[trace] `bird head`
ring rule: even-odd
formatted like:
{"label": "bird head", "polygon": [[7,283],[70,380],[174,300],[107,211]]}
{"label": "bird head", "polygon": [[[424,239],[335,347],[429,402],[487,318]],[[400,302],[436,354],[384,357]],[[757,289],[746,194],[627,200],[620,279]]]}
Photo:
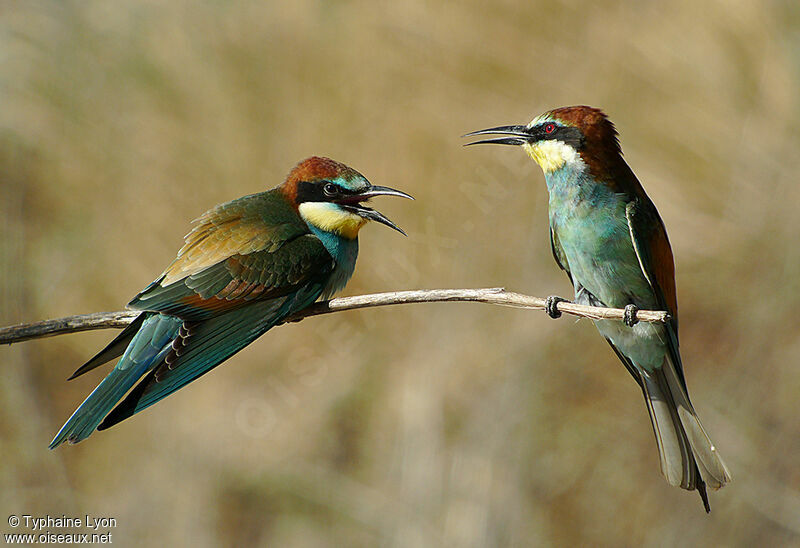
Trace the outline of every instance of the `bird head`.
{"label": "bird head", "polygon": [[534,118],[529,124],[501,126],[473,132],[464,136],[495,135],[501,136],[469,143],[467,145],[484,144],[520,145],[541,167],[546,175],[564,168],[578,170],[590,169],[596,175],[610,167],[621,159],[621,151],[614,126],[604,113],[599,109],[586,106],[573,106],[554,109]]}
{"label": "bird head", "polygon": [[355,239],[361,227],[369,221],[377,221],[405,235],[404,231],[379,212],[364,205],[371,198],[382,195],[403,197],[413,199],[413,197],[401,191],[386,187],[373,185],[362,175],[355,170],[343,164],[324,157],[311,157],[299,163],[290,173],[282,187],[284,193],[306,223],[322,231],[332,233],[347,239]]}

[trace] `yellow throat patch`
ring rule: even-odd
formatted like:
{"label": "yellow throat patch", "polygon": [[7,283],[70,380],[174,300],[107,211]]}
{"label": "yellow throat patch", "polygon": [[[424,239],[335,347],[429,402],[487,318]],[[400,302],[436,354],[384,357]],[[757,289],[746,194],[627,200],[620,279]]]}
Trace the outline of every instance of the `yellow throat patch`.
{"label": "yellow throat patch", "polygon": [[356,238],[361,227],[368,221],[360,216],[343,210],[334,204],[326,202],[304,202],[299,205],[298,209],[301,216],[306,222],[325,232],[330,232],[351,240]]}
{"label": "yellow throat patch", "polygon": [[527,143],[522,146],[532,159],[537,162],[545,173],[549,173],[563,167],[566,163],[580,161],[580,158],[574,148],[560,141],[554,140],[538,141],[532,144]]}

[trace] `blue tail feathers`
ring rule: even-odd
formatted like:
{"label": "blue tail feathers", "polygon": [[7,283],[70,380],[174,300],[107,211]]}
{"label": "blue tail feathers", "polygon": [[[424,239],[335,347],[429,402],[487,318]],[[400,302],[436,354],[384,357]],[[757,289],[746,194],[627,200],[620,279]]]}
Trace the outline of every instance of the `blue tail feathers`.
{"label": "blue tail feathers", "polygon": [[176,317],[158,314],[145,319],[115,367],[76,410],[55,436],[49,446],[51,450],[64,442],[76,443],[86,438],[93,432],[108,413],[136,382],[158,363],[169,350],[173,339],[177,336],[182,320]]}

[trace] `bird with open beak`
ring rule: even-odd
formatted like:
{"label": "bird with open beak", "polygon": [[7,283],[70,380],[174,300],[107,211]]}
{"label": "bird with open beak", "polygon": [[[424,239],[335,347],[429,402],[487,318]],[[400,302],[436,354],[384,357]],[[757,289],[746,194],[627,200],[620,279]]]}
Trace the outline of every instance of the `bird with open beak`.
{"label": "bird with open beak", "polygon": [[176,258],[158,278],[135,297],[127,306],[143,312],[104,349],[74,373],[72,379],[121,356],[115,367],[76,410],[50,443],[51,450],[66,441],[76,443],[88,437],[95,429],[105,429],[154,404],[214,368],[273,327],[322,297],[328,297],[344,287],[353,273],[358,253],[358,231],[370,220],[406,234],[384,215],[363,204],[375,196],[413,197],[401,191],[371,184],[364,176],[347,166],[327,158],[311,157],[298,164],[279,187],[219,205],[199,217]]}
{"label": "bird with open beak", "polygon": [[[710,511],[706,488],[719,489],[732,479],[727,468],[701,423],[689,398],[678,344],[678,315],[673,258],[665,227],[654,205],[623,158],[615,127],[601,110],[585,106],[556,108],[537,117],[526,125],[501,126],[469,133],[465,136],[496,136],[468,144],[495,144],[521,146],[543,170],[549,195],[549,220],[552,251],[557,264],[566,272],[574,288],[575,302],[588,305],[626,309],[626,322],[598,320],[596,326],[643,391],[658,446],[662,473],[670,484],[699,492],[706,511]],[[636,308],[668,311],[671,319],[665,324],[635,323]],[[557,297],[549,297],[548,314],[558,318]]]}

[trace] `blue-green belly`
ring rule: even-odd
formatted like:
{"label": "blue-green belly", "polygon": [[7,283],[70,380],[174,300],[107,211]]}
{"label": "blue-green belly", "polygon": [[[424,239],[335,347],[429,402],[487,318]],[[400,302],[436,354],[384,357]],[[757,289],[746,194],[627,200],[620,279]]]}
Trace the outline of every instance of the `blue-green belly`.
{"label": "blue-green belly", "polygon": [[[656,297],[642,270],[633,246],[625,212],[625,201],[599,184],[590,195],[569,185],[573,188],[552,188],[550,199],[550,225],[560,244],[574,282],[577,301],[590,304],[588,296],[578,293],[581,286],[607,307],[621,308],[632,303],[643,309],[658,309]],[[658,324],[639,323],[631,329],[619,321],[595,321],[599,331],[613,342],[616,347],[639,366],[648,369],[660,367],[665,356],[667,335],[663,326]]]}

